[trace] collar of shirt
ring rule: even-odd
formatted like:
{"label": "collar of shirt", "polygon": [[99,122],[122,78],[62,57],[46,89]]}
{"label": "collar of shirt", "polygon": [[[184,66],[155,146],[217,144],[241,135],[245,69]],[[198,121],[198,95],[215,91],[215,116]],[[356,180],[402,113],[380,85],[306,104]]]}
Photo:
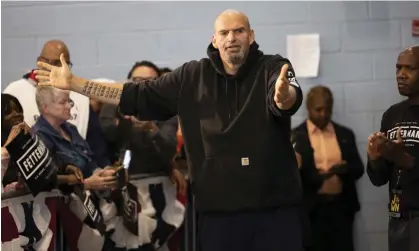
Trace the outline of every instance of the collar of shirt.
{"label": "collar of shirt", "polygon": [[313,134],[322,132],[325,133],[334,133],[334,128],[332,123],[330,121],[327,125],[323,130],[317,127],[312,121],[308,119],[307,122],[307,128],[309,132]]}

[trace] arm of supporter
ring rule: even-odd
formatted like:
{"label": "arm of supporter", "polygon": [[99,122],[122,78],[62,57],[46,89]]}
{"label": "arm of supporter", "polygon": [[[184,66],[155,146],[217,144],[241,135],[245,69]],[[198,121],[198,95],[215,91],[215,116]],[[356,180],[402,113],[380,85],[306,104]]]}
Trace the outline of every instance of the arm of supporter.
{"label": "arm of supporter", "polygon": [[177,113],[178,100],[182,86],[182,80],[188,72],[188,62],[182,66],[167,74],[154,80],[145,80],[138,83],[133,83],[129,82],[124,84],[120,83],[116,84],[110,83],[104,83],[80,78],[73,75],[70,87],[71,90],[96,99],[103,103],[118,105],[119,103],[121,113],[125,115],[132,115],[136,117],[140,120],[167,120],[178,114]]}
{"label": "arm of supporter", "polygon": [[176,153],[176,146],[177,142],[176,135],[178,123],[177,117],[173,117],[173,118],[167,121],[161,122],[161,126],[152,132],[149,133],[149,137],[151,137],[153,141],[154,145],[156,149],[161,155],[160,155],[165,162],[170,162],[173,158]]}
{"label": "arm of supporter", "polygon": [[[276,116],[291,116],[295,114],[301,106],[303,98],[303,94],[301,88],[296,79],[295,73],[290,62],[286,59],[278,55],[275,55],[268,65],[268,94],[267,101],[270,109],[272,113]],[[281,104],[277,104],[274,99],[276,83],[280,75],[282,67],[286,64],[288,64],[288,69],[285,77],[289,84],[289,88],[290,98],[286,101]]]}
{"label": "arm of supporter", "polygon": [[[367,173],[372,184],[376,186],[381,186],[387,184],[391,176],[393,165],[392,163],[385,159],[381,157],[379,157],[376,159],[372,159],[368,156],[367,169]],[[382,117],[380,131],[386,134],[386,114],[388,113],[384,113]]]}
{"label": "arm of supporter", "polygon": [[316,193],[320,189],[323,184],[324,180],[326,179],[325,175],[321,174],[315,165],[314,155],[314,150],[311,146],[304,143],[305,142],[309,142],[307,138],[309,136],[304,133],[299,133],[297,128],[292,131],[292,139],[291,139],[295,152],[301,157],[299,165],[300,175],[303,187],[305,192],[310,193]]}
{"label": "arm of supporter", "polygon": [[369,177],[372,184],[376,186],[381,186],[387,184],[391,176],[392,164],[390,163],[386,160],[380,157],[380,158],[373,160],[372,160],[368,158],[367,169],[367,173]]}
{"label": "arm of supporter", "polygon": [[338,165],[337,169],[341,168],[344,170],[340,171],[340,170],[336,171],[336,174],[343,180],[357,181],[361,178],[365,171],[365,167],[359,154],[358,149],[356,143],[356,137],[352,130],[348,131],[348,144],[349,146],[347,154],[348,158],[344,160],[346,163],[339,167]]}

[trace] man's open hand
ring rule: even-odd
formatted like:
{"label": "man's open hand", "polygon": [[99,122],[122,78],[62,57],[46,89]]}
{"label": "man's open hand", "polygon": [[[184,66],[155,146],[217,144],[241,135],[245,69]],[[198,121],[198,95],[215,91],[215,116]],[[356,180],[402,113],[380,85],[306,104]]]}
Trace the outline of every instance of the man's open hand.
{"label": "man's open hand", "polygon": [[63,66],[59,67],[55,66],[40,61],[36,64],[41,68],[39,70],[35,70],[36,77],[39,81],[39,86],[52,86],[61,89],[66,90],[70,90],[70,85],[72,77],[72,73],[64,57],[64,54],[61,54],[60,57],[61,65]]}

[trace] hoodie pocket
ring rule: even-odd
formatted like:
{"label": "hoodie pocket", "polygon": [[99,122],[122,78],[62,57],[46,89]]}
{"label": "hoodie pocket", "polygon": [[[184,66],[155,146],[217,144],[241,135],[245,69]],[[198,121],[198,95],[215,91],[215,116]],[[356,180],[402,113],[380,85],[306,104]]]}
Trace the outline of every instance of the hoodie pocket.
{"label": "hoodie pocket", "polygon": [[257,162],[256,158],[249,157],[229,156],[218,156],[205,159],[203,164],[195,177],[195,190],[197,203],[199,207],[217,209],[227,209],[233,207],[239,206],[244,208],[248,206],[256,200],[261,193],[264,172],[260,168]]}

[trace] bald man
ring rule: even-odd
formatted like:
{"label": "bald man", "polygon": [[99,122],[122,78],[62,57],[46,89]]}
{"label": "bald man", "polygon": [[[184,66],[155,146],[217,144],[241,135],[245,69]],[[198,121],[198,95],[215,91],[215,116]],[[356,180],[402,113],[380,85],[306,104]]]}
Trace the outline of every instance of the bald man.
{"label": "bald man", "polygon": [[[35,92],[38,80],[35,78],[34,69],[28,73],[24,75],[22,79],[11,83],[7,86],[3,92],[15,96],[23,106],[25,122],[31,127],[33,126],[40,115],[35,100]],[[60,55],[63,54],[65,62],[71,67],[72,65],[70,59],[70,54],[67,46],[63,41],[57,40],[50,40],[45,43],[37,60],[43,62],[56,66],[61,66]],[[75,106],[71,109],[71,119],[68,121],[76,126],[83,137],[86,138],[87,130],[87,123],[89,116],[88,99],[77,93],[72,92],[70,97],[75,102]]]}
{"label": "bald man", "polygon": [[382,186],[389,183],[389,222],[388,231],[389,251],[414,251],[419,250],[419,148],[419,46],[413,46],[406,49],[399,54],[396,66],[396,73],[397,85],[400,95],[407,97],[407,99],[392,106],[385,111],[382,117],[380,131],[369,135],[367,146],[368,160],[367,172],[373,185]]}
{"label": "bald man", "polygon": [[[110,165],[107,154],[106,142],[100,127],[98,115],[93,112],[93,108],[90,106],[89,99],[83,95],[75,92],[70,92],[70,97],[73,101],[74,105],[71,110],[71,118],[67,121],[75,125],[83,139],[86,139],[94,153],[94,160],[100,167],[104,167]],[[35,99],[36,88],[38,81],[35,77],[34,69],[23,76],[23,78],[8,85],[3,92],[15,96],[21,104],[24,110],[24,120],[31,128],[40,116]],[[37,60],[58,67],[62,65],[59,55],[63,55],[63,60],[66,65],[72,66],[70,59],[70,53],[66,44],[60,40],[50,40],[45,43]]]}
{"label": "bald man", "polygon": [[74,76],[63,60],[63,67],[58,67],[39,62],[39,65],[52,71],[37,71],[38,77],[44,84],[72,90],[88,96],[97,98],[104,103],[119,104],[122,113],[135,116],[140,120],[166,120],[178,114],[183,133],[196,209],[199,214],[198,231],[200,250],[205,251],[263,250],[302,251],[302,229],[300,221],[300,212],[302,201],[302,188],[299,172],[286,121],[298,110],[302,102],[302,91],[295,77],[295,73],[289,60],[279,55],[264,55],[255,41],[255,34],[245,14],[234,10],[228,10],[221,13],[215,21],[212,40],[207,49],[208,58],[187,62],[172,72],[154,80],[146,80],[139,83],[110,84],[93,81]]}

